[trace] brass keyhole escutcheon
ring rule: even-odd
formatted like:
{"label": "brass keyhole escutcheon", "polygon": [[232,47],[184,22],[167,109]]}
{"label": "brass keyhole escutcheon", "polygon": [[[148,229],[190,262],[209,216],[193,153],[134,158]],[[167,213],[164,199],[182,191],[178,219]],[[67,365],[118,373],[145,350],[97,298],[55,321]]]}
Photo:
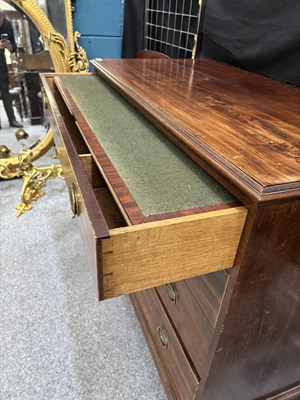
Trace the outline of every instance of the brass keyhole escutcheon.
{"label": "brass keyhole escutcheon", "polygon": [[75,188],[73,184],[72,184],[68,186],[69,195],[71,207],[72,215],[73,218],[78,215],[78,204],[76,192]]}
{"label": "brass keyhole escutcheon", "polygon": [[174,284],[168,283],[170,284],[166,284],[166,288],[167,294],[170,300],[173,304],[176,304],[178,301],[178,296],[176,288]]}
{"label": "brass keyhole escutcheon", "polygon": [[167,349],[169,345],[168,337],[167,333],[165,329],[159,326],[157,327],[157,331],[160,342],[165,349]]}

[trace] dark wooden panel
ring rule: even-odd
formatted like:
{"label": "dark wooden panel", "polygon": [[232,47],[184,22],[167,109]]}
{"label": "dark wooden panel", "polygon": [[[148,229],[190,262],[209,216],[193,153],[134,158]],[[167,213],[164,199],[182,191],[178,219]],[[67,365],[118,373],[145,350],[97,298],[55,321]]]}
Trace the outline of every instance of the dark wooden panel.
{"label": "dark wooden panel", "polygon": [[145,309],[142,309],[137,299],[137,295],[131,293],[130,298],[137,316],[141,325],[142,330],[146,340],[160,377],[162,383],[167,395],[168,399],[177,399],[172,383],[169,379],[169,377],[161,362],[160,358],[156,349],[155,343],[152,338],[149,331],[148,324],[145,318]]}
{"label": "dark wooden panel", "polygon": [[187,285],[188,285],[199,303],[206,316],[210,322],[214,328],[218,317],[223,298],[227,285],[229,277],[228,273],[225,270],[217,272],[186,280]]}
{"label": "dark wooden panel", "polygon": [[[159,363],[163,364],[164,372],[175,395],[174,399],[182,400],[193,399],[200,379],[193,370],[186,356],[167,316],[153,288],[136,294],[135,297],[144,316],[151,339],[155,348],[155,354],[159,359]],[[167,334],[168,340],[168,347],[164,348],[161,344],[157,330],[158,327],[163,328]]]}
{"label": "dark wooden panel", "polygon": [[185,281],[182,281],[172,284],[172,287],[176,294],[176,303],[172,303],[167,291],[168,287],[166,285],[158,287],[156,289],[167,312],[184,344],[186,349],[189,354],[191,359],[201,376],[205,373],[203,369],[210,347],[213,333],[213,329],[208,318],[205,314],[201,306],[196,299],[193,292],[189,288]]}
{"label": "dark wooden panel", "polygon": [[271,206],[262,207],[258,210],[252,232],[225,320],[222,333],[204,391],[203,397],[197,397],[206,400],[251,400],[259,398],[268,399],[277,393],[276,398],[290,398],[284,394],[288,388],[296,395],[292,388],[299,387],[300,367],[300,254],[299,237],[300,215],[300,200]]}

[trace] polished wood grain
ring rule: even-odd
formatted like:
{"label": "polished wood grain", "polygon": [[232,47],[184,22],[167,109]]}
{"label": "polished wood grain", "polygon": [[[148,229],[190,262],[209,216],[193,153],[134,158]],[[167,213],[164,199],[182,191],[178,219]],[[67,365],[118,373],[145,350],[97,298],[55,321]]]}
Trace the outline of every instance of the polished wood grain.
{"label": "polished wood grain", "polygon": [[[163,60],[97,60],[93,63],[99,74],[110,82],[158,126],[163,126],[169,133],[189,146],[215,169],[218,164],[218,173],[233,181],[243,182],[248,188],[256,193],[256,201],[261,201],[271,195],[276,199],[280,190],[289,191],[291,196],[299,195],[300,175],[300,148],[299,133],[300,89],[291,85],[271,81],[270,79],[243,71],[211,61],[203,60],[187,60],[183,62]],[[223,76],[219,73],[224,69]]]}
{"label": "polished wood grain", "polygon": [[[194,63],[183,61],[104,61],[98,72],[108,81],[202,166],[233,192],[238,193],[250,210],[246,228],[243,234],[236,261],[238,266],[230,277],[219,312],[214,318],[215,328],[207,361],[197,395],[198,399],[213,400],[294,399],[299,393],[299,306],[299,235],[298,231],[299,219],[299,89],[230,67],[209,61]],[[193,294],[207,297],[204,292],[193,287]],[[184,119],[195,120],[189,125]],[[146,316],[149,311],[148,306],[144,311]],[[177,324],[170,315],[176,329]]]}
{"label": "polished wood grain", "polygon": [[[273,79],[226,64],[217,62],[212,60],[206,60],[200,63],[198,62],[192,65],[184,60],[176,60],[176,62],[184,68],[193,68],[194,71],[209,79],[205,82],[204,79],[202,85],[218,91],[220,95],[232,100],[246,107],[248,107],[256,113],[263,114],[262,118],[269,117],[279,119],[285,123],[295,125],[300,124],[299,107],[299,90],[296,86],[277,81]],[[288,98],[291,102],[282,109],[282,104],[285,104]],[[260,97],[253,102],[253,94]]]}
{"label": "polished wood grain", "polygon": [[[176,392],[173,384],[169,377],[170,375],[169,371],[167,371],[162,363],[157,349],[156,342],[152,338],[149,328],[148,324],[145,317],[147,313],[147,308],[142,308],[138,300],[139,293],[131,294],[130,297],[132,303],[137,317],[138,318],[149,349],[158,372],[165,391],[168,399],[177,399]],[[169,360],[172,361],[172,360],[169,356]]]}

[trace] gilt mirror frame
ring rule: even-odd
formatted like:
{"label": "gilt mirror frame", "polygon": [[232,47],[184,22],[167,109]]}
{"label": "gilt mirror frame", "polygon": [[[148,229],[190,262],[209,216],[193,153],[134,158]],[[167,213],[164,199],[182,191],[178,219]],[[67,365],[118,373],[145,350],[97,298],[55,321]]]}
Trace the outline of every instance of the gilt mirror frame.
{"label": "gilt mirror frame", "polygon": [[79,72],[88,70],[88,63],[85,52],[78,44],[77,40],[79,36],[78,32],[73,33],[72,9],[71,0],[64,0],[65,6],[66,20],[68,39],[64,38],[60,33],[56,32],[52,24],[35,0],[4,0],[9,3],[14,4],[24,11],[36,26],[46,42],[47,42],[54,66],[56,72]]}
{"label": "gilt mirror frame", "polygon": [[[72,11],[71,0],[64,0],[66,17],[67,32],[68,36],[67,40],[59,33],[55,30],[52,24],[39,5],[33,0],[5,0],[8,4],[17,6],[30,18],[37,28],[47,44],[52,60],[55,72],[87,72],[89,68],[88,60],[85,51],[78,43],[79,33],[73,31]],[[0,159],[0,179],[11,179],[15,177],[23,176],[24,164],[28,165],[46,153],[53,144],[53,137],[50,128],[45,136],[38,145],[29,151],[22,152],[16,155],[8,154],[8,156]]]}

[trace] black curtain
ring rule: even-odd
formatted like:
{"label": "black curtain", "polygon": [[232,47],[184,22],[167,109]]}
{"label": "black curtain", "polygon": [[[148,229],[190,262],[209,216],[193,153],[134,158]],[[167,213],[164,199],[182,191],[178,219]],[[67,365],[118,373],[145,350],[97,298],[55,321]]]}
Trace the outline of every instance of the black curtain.
{"label": "black curtain", "polygon": [[[258,72],[276,79],[300,85],[300,0],[253,0],[249,1],[215,0],[205,0],[202,11],[197,54],[198,58],[202,57],[216,59],[242,67],[246,69]],[[123,48],[123,57],[134,57],[137,50],[143,49],[144,23],[144,15],[145,1],[137,0],[125,0],[125,14]]]}
{"label": "black curtain", "polygon": [[144,49],[144,20],[145,0],[125,0],[124,21],[123,41],[123,45],[122,54],[123,58],[134,58],[137,51]]}
{"label": "black curtain", "polygon": [[216,0],[206,0],[203,11],[201,30],[202,36],[201,45],[196,56],[216,59],[240,66],[280,80],[300,85],[300,0],[254,0],[248,1]]}

